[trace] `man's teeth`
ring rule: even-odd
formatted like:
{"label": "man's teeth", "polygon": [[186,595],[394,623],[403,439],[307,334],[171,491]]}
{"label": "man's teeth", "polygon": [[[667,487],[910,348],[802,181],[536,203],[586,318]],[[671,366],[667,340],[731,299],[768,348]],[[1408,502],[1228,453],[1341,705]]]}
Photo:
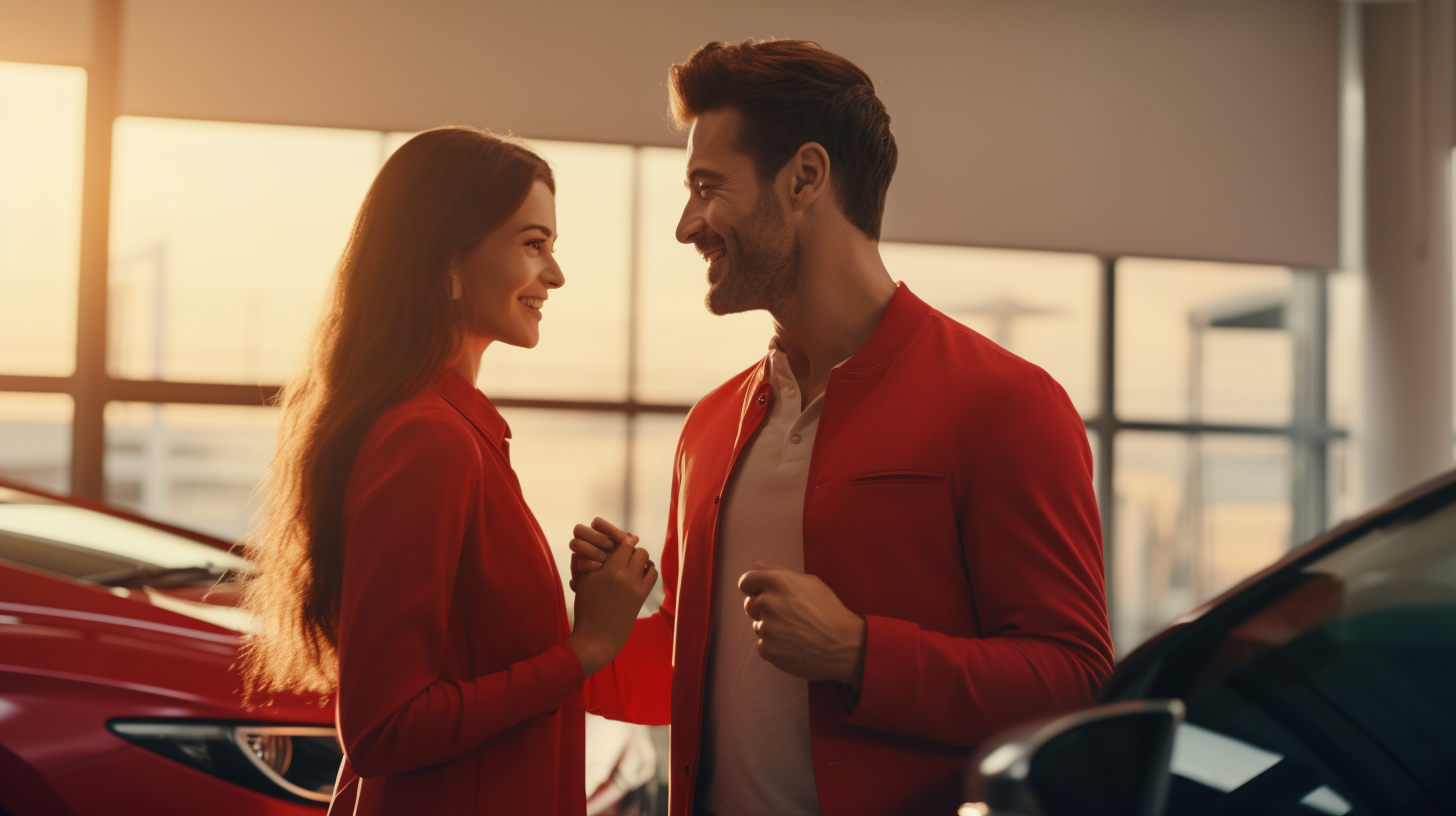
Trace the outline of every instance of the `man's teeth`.
{"label": "man's teeth", "polygon": [[521,297],[517,299],[524,305],[530,308],[538,310],[541,309],[544,303],[544,299],[540,298],[526,297]]}

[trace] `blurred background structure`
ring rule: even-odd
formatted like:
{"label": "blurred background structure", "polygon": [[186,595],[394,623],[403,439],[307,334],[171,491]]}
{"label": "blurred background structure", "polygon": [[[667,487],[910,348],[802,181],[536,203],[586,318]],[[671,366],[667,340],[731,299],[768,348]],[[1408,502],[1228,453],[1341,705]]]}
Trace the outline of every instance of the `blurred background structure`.
{"label": "blurred background structure", "polygon": [[0,0],[0,475],[111,502],[229,538],[244,536],[277,428],[269,399],[295,371],[322,292],[364,191],[384,159],[414,131],[451,122],[524,136],[556,167],[564,290],[553,294],[538,350],[491,349],[478,382],[507,415],[523,489],[564,562],[571,524],[603,514],[661,544],[675,435],[695,398],[761,356],[772,332],[765,315],[708,316],[701,260],[672,237],[682,203],[683,138],[667,126],[665,71],[704,41],[774,36],[811,38],[866,68],[891,112],[902,155],[886,214],[883,253],[892,273],[937,307],[1054,374],[1084,415],[1095,460],[1118,653],[1325,529],[1452,465],[1451,159],[1455,110],[1452,0],[1357,4],[1320,0],[1086,0],[731,3],[431,0],[198,3],[185,0]]}

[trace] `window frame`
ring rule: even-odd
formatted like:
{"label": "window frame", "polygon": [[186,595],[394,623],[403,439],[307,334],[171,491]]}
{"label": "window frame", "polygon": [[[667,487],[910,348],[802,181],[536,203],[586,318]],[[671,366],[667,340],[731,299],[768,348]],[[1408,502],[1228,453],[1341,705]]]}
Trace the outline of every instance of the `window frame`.
{"label": "window frame", "polygon": [[[75,373],[68,377],[0,374],[0,391],[69,394],[73,400],[70,493],[93,500],[104,500],[106,439],[104,413],[111,401],[213,405],[272,406],[281,386],[113,378],[108,371],[108,281],[113,129],[118,116],[117,85],[120,45],[120,3],[102,1],[96,7],[94,54],[88,69]],[[1283,425],[1148,421],[1121,417],[1116,402],[1117,257],[1100,258],[1100,308],[1097,356],[1098,409],[1083,422],[1095,435],[1097,469],[1094,478],[1102,524],[1107,598],[1115,597],[1115,542],[1116,506],[1114,480],[1118,434],[1127,431],[1179,434],[1196,443],[1201,436],[1222,434],[1276,436],[1290,439],[1292,454],[1292,547],[1326,529],[1329,510],[1329,444],[1348,435],[1328,421],[1328,282],[1325,270],[1295,270],[1295,303],[1303,303],[1304,339],[1296,338],[1295,404],[1291,423]],[[627,450],[623,480],[622,518],[629,528],[633,527],[636,417],[643,414],[688,414],[691,404],[642,402],[637,399],[641,293],[642,146],[633,149],[628,285],[627,389],[624,401],[494,398],[497,407],[624,413]]]}

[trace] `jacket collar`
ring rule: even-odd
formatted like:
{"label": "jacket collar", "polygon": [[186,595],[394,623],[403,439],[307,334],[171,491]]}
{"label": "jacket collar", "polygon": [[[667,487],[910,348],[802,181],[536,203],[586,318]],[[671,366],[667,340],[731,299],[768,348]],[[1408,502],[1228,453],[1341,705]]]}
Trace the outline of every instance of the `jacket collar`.
{"label": "jacket collar", "polygon": [[505,439],[511,436],[508,424],[495,407],[485,395],[465,380],[463,376],[452,367],[448,367],[428,386],[465,417],[481,433],[498,448],[503,448]]}
{"label": "jacket collar", "polygon": [[876,367],[892,359],[908,341],[925,317],[931,310],[930,306],[915,296],[903,282],[899,282],[895,293],[871,336],[851,358],[840,366],[840,370],[862,370]]}

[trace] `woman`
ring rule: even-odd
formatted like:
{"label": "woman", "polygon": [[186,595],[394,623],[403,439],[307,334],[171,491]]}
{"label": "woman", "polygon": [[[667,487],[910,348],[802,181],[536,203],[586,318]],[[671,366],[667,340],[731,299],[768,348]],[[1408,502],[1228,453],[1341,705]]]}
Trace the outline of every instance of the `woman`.
{"label": "woman", "polygon": [[417,135],[387,160],[364,200],[332,286],[304,373],[283,393],[281,439],[270,476],[270,503],[249,549],[260,571],[243,598],[263,627],[245,643],[244,664],[248,695],[288,690],[337,693],[337,723],[346,754],[330,813],[463,813],[581,814],[585,811],[582,683],[618,653],[657,574],[643,549],[621,546],[605,569],[578,583],[572,630],[552,554],[522,495],[508,458],[509,427],[473,384],[483,353],[492,342],[535,347],[545,300],[565,280],[551,253],[556,239],[553,177],[545,162],[521,146],[469,128],[441,128]]}

